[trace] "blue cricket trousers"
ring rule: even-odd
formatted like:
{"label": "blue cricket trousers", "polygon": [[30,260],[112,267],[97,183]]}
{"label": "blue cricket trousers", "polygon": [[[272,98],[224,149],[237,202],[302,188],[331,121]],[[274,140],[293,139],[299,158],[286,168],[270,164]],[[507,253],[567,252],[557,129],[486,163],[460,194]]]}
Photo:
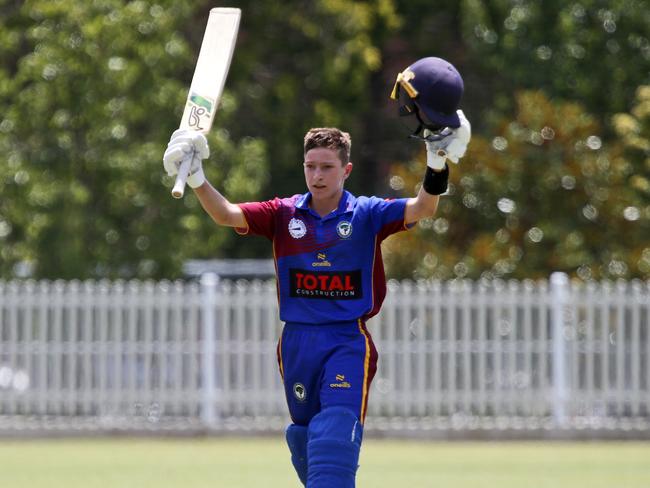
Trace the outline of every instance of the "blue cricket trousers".
{"label": "blue cricket trousers", "polygon": [[283,380],[289,411],[294,424],[306,426],[314,416],[322,410],[329,407],[344,407],[355,413],[362,425],[365,419],[370,386],[376,372],[377,358],[377,351],[370,334],[361,320],[351,322],[344,322],[321,325],[287,322],[284,327],[277,349],[279,367]]}

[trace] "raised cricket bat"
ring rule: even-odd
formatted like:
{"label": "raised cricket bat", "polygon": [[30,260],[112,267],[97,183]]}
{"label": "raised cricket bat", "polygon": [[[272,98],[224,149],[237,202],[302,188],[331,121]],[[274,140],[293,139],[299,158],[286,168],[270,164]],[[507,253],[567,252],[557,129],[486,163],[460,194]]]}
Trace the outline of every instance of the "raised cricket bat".
{"label": "raised cricket bat", "polygon": [[[241,14],[241,10],[237,8],[212,8],[210,13],[181,121],[180,128],[187,128],[207,133],[211,128],[229,69],[238,31]],[[172,192],[173,198],[181,198],[184,193],[185,186],[193,156],[189,155],[182,162]]]}

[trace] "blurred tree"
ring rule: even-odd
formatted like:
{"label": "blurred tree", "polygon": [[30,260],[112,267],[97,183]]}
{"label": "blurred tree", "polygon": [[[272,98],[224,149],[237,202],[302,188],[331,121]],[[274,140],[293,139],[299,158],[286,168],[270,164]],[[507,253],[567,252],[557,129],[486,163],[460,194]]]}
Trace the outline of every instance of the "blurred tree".
{"label": "blurred tree", "polygon": [[[0,122],[0,243],[0,274],[10,277],[18,263],[30,266],[35,277],[64,278],[107,277],[175,277],[187,256],[204,257],[212,255],[232,231],[225,229],[215,230],[209,219],[202,219],[193,194],[180,203],[169,197],[170,180],[162,177],[161,157],[166,141],[180,119],[206,19],[204,14],[193,23],[194,10],[182,2],[97,0],[88,2],[35,0],[24,2],[3,2],[0,35],[3,48],[0,72],[0,99],[4,108]],[[210,135],[216,165],[208,165],[208,174],[238,200],[255,198],[266,182],[266,146],[258,137],[233,140],[224,128]],[[235,99],[226,93],[219,119],[228,120],[236,109]],[[188,28],[200,33],[195,46],[189,46],[181,29]]]}
{"label": "blurred tree", "polygon": [[648,37],[650,21],[650,6],[646,0],[582,0],[578,2],[566,2],[562,0],[463,0],[462,5],[462,37],[471,54],[471,59],[493,75],[484,78],[477,89],[489,95],[489,110],[497,118],[512,105],[511,92],[523,89],[542,89],[551,96],[578,101],[603,124],[615,113],[626,110],[633,98],[634,88],[650,80],[650,41]]}
{"label": "blurred tree", "polygon": [[630,113],[617,114],[613,119],[613,126],[622,143],[623,151],[618,154],[618,164],[628,165],[632,168],[627,191],[630,195],[629,204],[622,209],[622,213],[625,220],[629,221],[635,232],[629,232],[624,235],[624,239],[627,249],[627,256],[626,263],[632,275],[650,277],[650,85],[639,86],[636,92],[636,102]]}
{"label": "blurred tree", "polygon": [[[616,141],[606,146],[598,135],[601,129],[595,119],[576,103],[551,101],[543,92],[522,92],[516,97],[517,107],[513,121],[507,115],[497,122],[492,140],[476,135],[460,167],[453,167],[449,196],[442,197],[436,218],[420,222],[416,229],[388,241],[385,254],[393,276],[450,278],[457,277],[544,277],[554,270],[567,272],[585,279],[608,277],[650,277],[650,269],[645,259],[648,255],[650,212],[647,202],[646,186],[648,174],[647,161],[640,158],[635,162],[624,157],[623,148]],[[619,116],[619,126],[630,138],[629,149],[647,151],[647,100],[641,99],[631,115]],[[421,179],[422,163],[415,162],[407,166],[396,165],[390,184],[396,189],[415,190]],[[641,134],[641,124],[646,124],[645,134]]]}
{"label": "blurred tree", "polygon": [[[650,44],[647,31],[650,11],[645,0],[585,0],[578,2],[515,0],[409,0],[298,0],[282,3],[266,0],[233,2],[244,11],[238,43],[216,127],[209,137],[213,154],[206,168],[209,178],[234,202],[305,191],[301,163],[303,133],[312,126],[337,125],[352,133],[355,168],[348,186],[354,193],[386,195],[389,165],[423,157],[420,145],[408,141],[388,95],[396,73],[421,56],[435,55],[447,58],[461,70],[467,86],[463,106],[475,129],[472,154],[483,146],[494,153],[492,141],[501,136],[513,147],[527,147],[506,129],[519,123],[507,118],[523,112],[512,95],[518,88],[542,89],[547,96],[537,95],[550,106],[564,107],[557,100],[579,100],[591,122],[574,121],[581,130],[566,136],[576,142],[593,135],[613,162],[601,172],[607,184],[617,181],[621,158],[643,159],[637,148],[612,144],[611,116],[630,107],[636,86],[649,83]],[[18,263],[30,264],[36,277],[177,277],[186,258],[271,256],[264,239],[240,239],[229,229],[215,227],[190,192],[181,203],[168,198],[170,182],[162,173],[160,159],[170,133],[178,124],[209,9],[215,2],[174,2],[170,0],[0,0],[0,104],[0,276],[12,276]],[[538,213],[524,214],[521,203],[531,198],[526,188],[492,187],[500,197],[518,203],[517,221],[531,227],[506,231],[523,235],[535,225],[543,230],[546,244],[553,234],[538,225]],[[476,224],[497,241],[489,246],[504,253],[503,234],[494,235],[504,224],[491,218]],[[637,193],[625,196],[625,205],[645,214],[641,180],[628,176]],[[559,143],[555,140],[523,151],[530,157]],[[468,275],[476,274],[484,261],[467,263]],[[596,277],[605,256],[588,265]],[[642,230],[641,219],[619,222]],[[395,175],[409,178],[408,165]],[[590,201],[602,217],[608,211]],[[446,238],[461,231],[450,227]],[[444,261],[458,263],[462,254]],[[421,161],[416,172],[418,180],[423,170]],[[431,249],[419,242],[424,255]],[[629,262],[628,273],[638,273]]]}
{"label": "blurred tree", "polygon": [[[160,157],[169,136],[179,119],[211,2],[179,3],[168,1],[30,1],[23,3],[3,3],[2,34],[5,44],[0,75],[1,99],[8,108],[0,122],[0,148],[7,159],[1,169],[3,202],[0,206],[2,253],[1,274],[11,275],[17,263],[29,263],[36,277],[177,276],[182,262],[189,257],[271,255],[263,240],[247,239],[244,244],[230,229],[216,228],[198,209],[198,203],[191,193],[179,204],[168,197],[169,180],[161,177]],[[397,25],[392,0],[362,2],[324,1],[295,2],[292,8],[269,1],[237,2],[244,14],[227,90],[214,133],[209,137],[214,154],[206,168],[210,179],[234,202],[305,191],[302,173],[302,137],[309,126],[338,125],[354,134],[368,103],[368,78],[382,63],[375,40]],[[362,181],[374,180],[373,166],[364,166],[371,177]],[[267,159],[273,162],[272,172],[267,170]]]}
{"label": "blurred tree", "polygon": [[[352,157],[355,162],[367,159],[367,145],[363,143],[367,129],[364,124],[372,107],[373,77],[382,67],[381,43],[400,25],[393,0],[299,0],[288,3],[249,0],[238,2],[244,13],[232,72],[233,86],[239,101],[238,118],[229,124],[234,134],[261,135],[268,143],[269,159],[271,163],[270,183],[265,189],[265,197],[306,192],[302,170],[304,133],[311,127],[336,126],[353,134]],[[354,191],[371,191],[377,176],[373,164],[358,164],[349,186]]]}
{"label": "blurred tree", "polygon": [[[417,58],[433,54],[451,60],[464,75],[466,90],[462,106],[472,122],[475,136],[461,168],[453,172],[456,195],[444,197],[436,220],[419,223],[418,230],[388,242],[389,274],[396,277],[415,276],[546,276],[554,269],[568,270],[583,277],[647,276],[644,250],[649,242],[647,222],[642,219],[644,205],[629,191],[630,182],[643,186],[637,174],[643,169],[639,163],[630,164],[614,138],[610,123],[612,115],[631,105],[636,85],[647,83],[650,72],[650,43],[648,39],[649,11],[647,1],[610,1],[588,0],[584,2],[471,0],[460,2],[437,2],[434,16],[429,2],[397,2],[402,28],[386,44],[384,66],[392,66],[385,75],[386,79]],[[393,165],[391,188],[407,196],[421,179],[424,156],[421,146],[403,144],[388,154],[395,162],[417,158],[418,162]],[[519,126],[540,134],[543,127],[550,127],[554,138],[541,144],[523,143],[521,134],[510,133]],[[505,143],[509,151],[519,151],[522,156],[503,158],[500,164],[488,163]],[[537,113],[545,125],[522,125],[521,117],[528,118]],[[514,98],[512,94],[524,87],[537,90]],[[409,55],[413,57],[401,66],[395,63]],[[560,101],[580,100],[580,105]],[[559,176],[552,172],[573,170]],[[544,165],[549,151],[553,159]]]}
{"label": "blurred tree", "polygon": [[601,124],[604,140],[613,136],[609,123],[612,115],[631,106],[636,86],[650,83],[650,40],[648,36],[650,9],[647,0],[586,0],[578,2],[518,0],[442,0],[435,2],[427,0],[395,0],[399,25],[376,42],[382,54],[382,68],[372,79],[372,103],[364,117],[364,125],[372,129],[360,133],[368,154],[361,162],[380,166],[373,192],[380,188],[389,165],[396,160],[408,160],[420,148],[405,141],[402,128],[387,95],[397,72],[423,56],[439,56],[450,60],[463,74],[466,88],[462,106],[477,133],[484,133],[506,114],[514,113],[515,100],[512,94],[523,89],[544,90],[550,98],[579,101]]}

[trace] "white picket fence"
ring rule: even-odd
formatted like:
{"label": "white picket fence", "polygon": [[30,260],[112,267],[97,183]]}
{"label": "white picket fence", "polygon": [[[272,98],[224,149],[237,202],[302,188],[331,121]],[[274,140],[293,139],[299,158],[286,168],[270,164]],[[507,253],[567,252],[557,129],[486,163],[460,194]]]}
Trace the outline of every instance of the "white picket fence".
{"label": "white picket fence", "polygon": [[[205,275],[200,282],[0,282],[0,431],[91,431],[274,431],[282,429],[288,420],[276,359],[276,344],[281,330],[274,282],[220,281],[213,275]],[[391,282],[382,312],[367,324],[379,351],[379,365],[370,396],[367,429],[396,432],[493,431],[623,430],[650,433],[650,282],[574,283],[558,272],[548,281],[434,282]]]}

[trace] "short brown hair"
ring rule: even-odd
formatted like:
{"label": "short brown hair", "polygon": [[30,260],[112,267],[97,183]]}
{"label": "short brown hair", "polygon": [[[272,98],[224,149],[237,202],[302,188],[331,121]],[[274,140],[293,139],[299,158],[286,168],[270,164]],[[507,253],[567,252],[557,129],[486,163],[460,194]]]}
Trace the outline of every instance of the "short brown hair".
{"label": "short brown hair", "polygon": [[351,140],[350,135],[346,132],[344,132],[337,128],[311,128],[306,134],[304,138],[304,154],[314,148],[326,148],[336,150],[343,165],[347,164],[350,160]]}

